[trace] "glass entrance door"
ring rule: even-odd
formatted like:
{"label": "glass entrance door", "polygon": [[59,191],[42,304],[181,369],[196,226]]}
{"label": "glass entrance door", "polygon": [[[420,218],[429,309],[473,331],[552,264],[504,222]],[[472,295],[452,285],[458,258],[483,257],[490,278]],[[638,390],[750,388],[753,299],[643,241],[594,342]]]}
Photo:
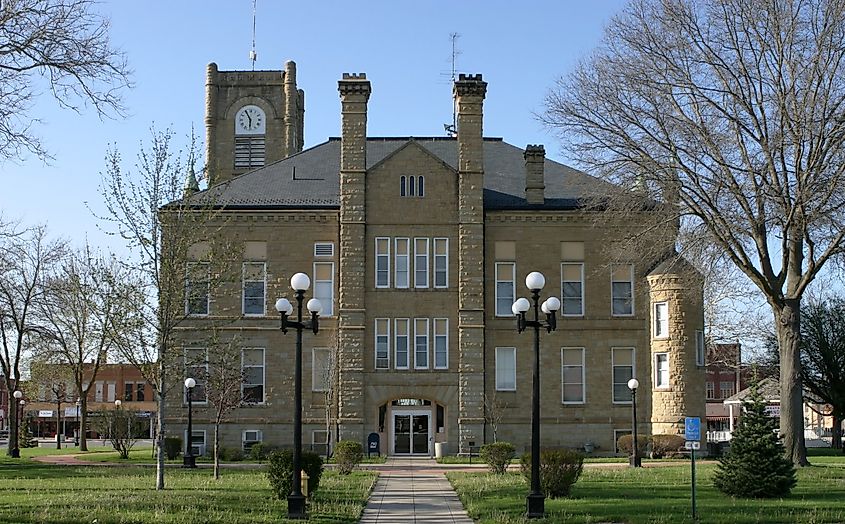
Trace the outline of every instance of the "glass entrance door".
{"label": "glass entrance door", "polygon": [[417,454],[426,455],[430,454],[429,445],[430,413],[409,413],[394,413],[393,418],[393,431],[394,447],[393,452],[396,454]]}

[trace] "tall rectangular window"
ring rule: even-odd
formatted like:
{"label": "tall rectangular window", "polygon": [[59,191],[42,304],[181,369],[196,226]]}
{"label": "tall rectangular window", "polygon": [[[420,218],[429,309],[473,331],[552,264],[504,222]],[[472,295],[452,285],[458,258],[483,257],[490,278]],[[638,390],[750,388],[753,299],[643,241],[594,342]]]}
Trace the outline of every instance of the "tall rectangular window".
{"label": "tall rectangular window", "polygon": [[242,272],[243,285],[242,296],[242,310],[244,315],[265,315],[266,266],[264,262],[244,262]]}
{"label": "tall rectangular window", "polygon": [[656,388],[667,388],[670,386],[669,377],[669,357],[668,353],[654,353],[654,384]]}
{"label": "tall rectangular window", "polygon": [[496,281],[495,294],[495,315],[500,316],[513,317],[512,307],[515,300],[515,263],[511,262],[497,262],[495,265]]}
{"label": "tall rectangular window", "polygon": [[384,237],[379,237],[375,239],[375,265],[376,279],[375,284],[376,288],[386,288],[390,286],[390,238]]}
{"label": "tall rectangular window", "polygon": [[193,262],[187,264],[186,273],[186,289],[185,306],[187,315],[209,315],[210,289],[210,264],[203,262]]}
{"label": "tall rectangular window", "polygon": [[706,399],[715,399],[715,383],[712,381],[707,381],[706,384]]}
{"label": "tall rectangular window", "polygon": [[414,369],[425,369],[429,367],[429,319],[414,319]]}
{"label": "tall rectangular window", "polygon": [[612,314],[615,316],[629,316],[633,315],[633,265],[627,264],[611,265],[612,280],[611,284],[612,300]]}
{"label": "tall rectangular window", "polygon": [[699,366],[705,366],[705,341],[704,332],[700,330],[696,330],[696,364]]}
{"label": "tall rectangular window", "polygon": [[409,365],[410,319],[405,318],[396,318],[395,323],[395,369],[408,369]]}
{"label": "tall rectangular window", "polygon": [[584,278],[583,273],[584,267],[584,263],[572,263],[566,262],[561,264],[561,287],[562,293],[561,302],[562,306],[561,313],[564,316],[581,316],[584,314],[583,303],[583,284]]}
{"label": "tall rectangular window", "polygon": [[734,382],[730,381],[724,381],[720,383],[720,398],[725,399],[730,397],[734,395],[735,391],[734,386],[735,386]]}
{"label": "tall rectangular window", "polygon": [[658,302],[653,304],[653,338],[668,338],[669,334],[669,310],[667,302]]}
{"label": "tall rectangular window", "polygon": [[585,401],[585,380],[584,357],[584,348],[561,348],[562,368],[562,404],[583,404]]}
{"label": "tall rectangular window", "polygon": [[313,264],[314,286],[314,297],[321,301],[322,309],[321,316],[327,317],[333,316],[334,292],[334,262],[316,262]]}
{"label": "tall rectangular window", "polygon": [[377,318],[375,321],[375,369],[389,369],[389,352],[390,324],[389,319],[383,318]]}
{"label": "tall rectangular window", "polygon": [[[192,391],[192,402],[204,403],[207,402],[206,384],[208,373],[208,356],[206,348],[185,348],[185,372],[184,378],[194,378],[196,384]],[[187,403],[187,393],[183,387],[183,401]]]}
{"label": "tall rectangular window", "polygon": [[137,383],[136,394],[136,400],[139,401],[144,401],[145,399],[145,384],[143,383]]}
{"label": "tall rectangular window", "polygon": [[319,392],[328,391],[332,376],[333,366],[331,349],[327,348],[312,348],[312,391]]}
{"label": "tall rectangular window", "polygon": [[444,288],[448,287],[448,238],[433,238],[434,248],[434,288]]}
{"label": "tall rectangular window", "polygon": [[444,369],[448,368],[448,319],[444,318],[437,318],[433,320],[434,326],[434,365],[435,369]]}
{"label": "tall rectangular window", "polygon": [[124,386],[124,393],[123,400],[126,401],[132,401],[133,399],[134,387],[134,383],[125,383]]}
{"label": "tall rectangular window", "polygon": [[395,238],[395,287],[398,288],[408,288],[410,280],[410,238]]}
{"label": "tall rectangular window", "polygon": [[252,403],[259,404],[264,403],[264,395],[265,373],[264,352],[264,348],[246,348],[242,350],[242,372],[243,376],[242,391],[242,401],[246,403]]}
{"label": "tall rectangular window", "polygon": [[428,264],[429,238],[414,238],[414,288],[425,288],[429,287],[428,277],[429,273]]}
{"label": "tall rectangular window", "polygon": [[516,391],[516,348],[510,347],[496,347],[495,352],[496,384],[496,391]]}
{"label": "tall rectangular window", "polygon": [[630,403],[632,398],[630,390],[627,385],[628,381],[634,377],[634,348],[612,348],[612,357],[613,403]]}

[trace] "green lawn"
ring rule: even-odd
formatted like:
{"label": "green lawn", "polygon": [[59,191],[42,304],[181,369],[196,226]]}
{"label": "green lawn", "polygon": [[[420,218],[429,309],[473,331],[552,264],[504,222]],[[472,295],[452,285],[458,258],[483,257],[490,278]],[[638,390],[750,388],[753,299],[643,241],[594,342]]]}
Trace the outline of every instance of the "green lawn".
{"label": "green lawn", "polygon": [[[690,467],[682,466],[634,469],[585,469],[578,483],[574,486],[571,499],[546,500],[547,522],[588,523],[602,522],[639,523],[666,523],[691,522],[690,483]],[[799,470],[799,481],[791,496],[778,500],[744,500],[727,497],[713,488],[711,478],[716,465],[703,465],[697,468],[698,515],[702,523],[845,523],[845,458],[828,456],[811,458],[817,465]],[[514,472],[500,477],[488,473],[447,473],[471,517],[482,523],[497,524],[528,522],[523,516],[528,486],[522,477]]]}
{"label": "green lawn", "polygon": [[[166,473],[166,490],[158,492],[153,489],[155,470],[138,466],[114,467],[92,466],[88,467],[58,466],[39,463],[29,458],[41,447],[23,451],[24,459],[0,458],[0,523],[89,523],[97,519],[97,523],[258,523],[285,522],[281,517],[286,514],[286,503],[273,498],[265,471],[224,470],[220,481],[215,481],[208,469],[186,470],[179,468],[168,469]],[[352,523],[357,521],[377,475],[372,472],[356,472],[346,478],[327,470],[323,475],[320,487],[309,507],[312,522]]]}

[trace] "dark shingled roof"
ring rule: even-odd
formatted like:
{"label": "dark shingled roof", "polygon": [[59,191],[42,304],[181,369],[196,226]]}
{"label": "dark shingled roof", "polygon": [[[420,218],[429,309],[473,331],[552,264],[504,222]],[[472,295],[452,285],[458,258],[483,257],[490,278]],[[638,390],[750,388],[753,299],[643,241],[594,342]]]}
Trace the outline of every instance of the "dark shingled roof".
{"label": "dark shingled roof", "polygon": [[[327,141],[291,156],[225,182],[191,196],[190,201],[199,202],[210,196],[216,205],[244,209],[298,209],[339,208],[340,138],[331,138]],[[525,170],[522,149],[506,143],[497,138],[484,138],[484,209],[542,209],[557,210],[576,209],[579,204],[579,198],[586,190],[606,187],[603,182],[584,173],[549,159],[545,159],[545,205],[530,205],[524,200]],[[389,137],[367,139],[367,169],[371,168],[410,141],[417,143],[457,171],[457,142],[455,138],[441,137],[433,138]]]}

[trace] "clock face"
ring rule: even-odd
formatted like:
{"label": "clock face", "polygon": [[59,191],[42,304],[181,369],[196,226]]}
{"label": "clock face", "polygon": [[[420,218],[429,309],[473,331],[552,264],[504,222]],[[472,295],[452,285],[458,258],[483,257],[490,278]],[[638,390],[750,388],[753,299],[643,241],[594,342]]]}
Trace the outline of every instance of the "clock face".
{"label": "clock face", "polygon": [[240,109],[236,115],[236,120],[235,124],[236,130],[236,134],[265,134],[265,113],[258,107],[251,104]]}

